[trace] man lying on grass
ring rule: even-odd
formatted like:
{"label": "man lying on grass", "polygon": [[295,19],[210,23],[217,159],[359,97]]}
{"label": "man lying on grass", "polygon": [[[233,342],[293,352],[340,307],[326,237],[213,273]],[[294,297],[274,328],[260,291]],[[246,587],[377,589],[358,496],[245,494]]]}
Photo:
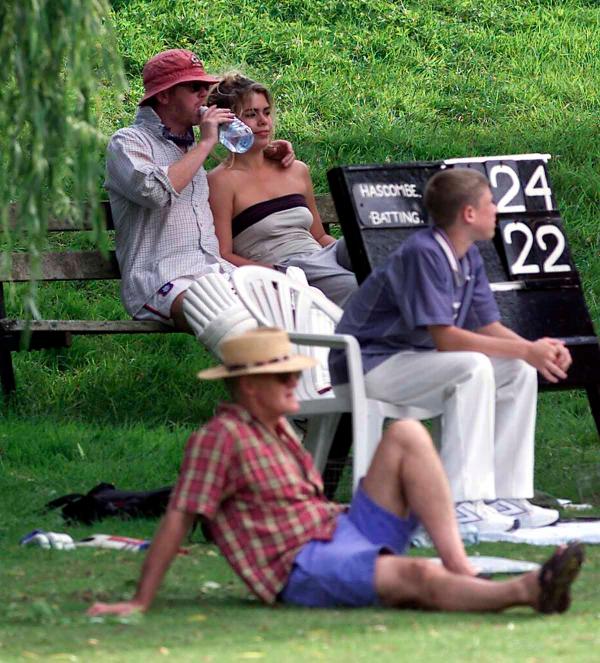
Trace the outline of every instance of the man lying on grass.
{"label": "man lying on grass", "polygon": [[[415,606],[440,610],[497,611],[514,605],[527,605],[542,613],[565,612],[570,605],[570,587],[583,561],[583,547],[576,543],[558,548],[541,569],[501,583],[475,577],[458,532],[449,486],[442,465],[425,428],[416,421],[398,421],[387,427],[368,472],[347,509],[324,498],[321,477],[283,416],[299,410],[295,391],[300,371],[315,364],[311,358],[294,354],[285,331],[263,328],[224,341],[220,347],[224,365],[198,373],[202,379],[225,378],[234,402],[221,405],[216,415],[188,441],[180,476],[168,508],[147,555],[134,599],[114,604],[97,603],[88,610],[88,615],[123,614],[148,609],[178,548],[198,515],[205,520],[216,543],[235,571],[258,597],[267,603],[280,602],[315,607],[384,605],[394,607]],[[426,527],[444,565],[403,555],[418,520]]]}

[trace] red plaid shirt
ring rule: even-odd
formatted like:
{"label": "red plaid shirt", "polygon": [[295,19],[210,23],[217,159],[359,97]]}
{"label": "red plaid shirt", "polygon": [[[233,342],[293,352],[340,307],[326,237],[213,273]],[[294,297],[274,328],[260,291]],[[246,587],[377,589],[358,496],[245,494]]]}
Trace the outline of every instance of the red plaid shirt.
{"label": "red plaid shirt", "polygon": [[179,479],[171,499],[170,508],[203,515],[210,521],[211,532],[218,547],[236,572],[259,598],[268,603],[274,602],[287,581],[295,557],[302,546],[312,539],[330,540],[336,525],[336,518],[343,508],[324,498],[322,481],[309,453],[303,448],[290,427],[283,418],[275,436],[244,408],[234,404],[220,405],[216,415],[198,432],[193,434],[188,441]]}

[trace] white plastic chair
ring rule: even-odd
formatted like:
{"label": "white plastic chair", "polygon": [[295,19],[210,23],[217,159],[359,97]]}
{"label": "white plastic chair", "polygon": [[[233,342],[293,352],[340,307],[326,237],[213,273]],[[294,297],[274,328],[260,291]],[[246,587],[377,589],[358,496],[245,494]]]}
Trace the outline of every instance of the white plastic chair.
{"label": "white plastic chair", "polygon": [[[320,366],[303,372],[297,392],[301,408],[299,414],[310,419],[304,445],[312,454],[317,468],[323,472],[341,413],[350,412],[352,417],[353,467],[353,488],[357,486],[359,479],[365,475],[380,439],[385,418],[415,418],[422,419],[430,418],[431,413],[418,408],[402,407],[366,397],[360,350],[357,339],[352,336],[333,333],[343,311],[315,288],[307,286],[271,269],[257,266],[243,266],[233,272],[232,282],[241,300],[262,326],[278,326],[288,331],[296,352],[313,356],[321,362]],[[334,348],[341,348],[346,352],[349,380],[348,384],[332,389],[327,364],[328,351]]]}
{"label": "white plastic chair", "polygon": [[217,356],[219,343],[231,335],[236,335],[258,326],[257,319],[250,314],[247,308],[240,300],[227,277],[219,273],[211,273],[201,277],[194,282],[186,292],[183,304],[184,313],[188,323],[201,343]]}

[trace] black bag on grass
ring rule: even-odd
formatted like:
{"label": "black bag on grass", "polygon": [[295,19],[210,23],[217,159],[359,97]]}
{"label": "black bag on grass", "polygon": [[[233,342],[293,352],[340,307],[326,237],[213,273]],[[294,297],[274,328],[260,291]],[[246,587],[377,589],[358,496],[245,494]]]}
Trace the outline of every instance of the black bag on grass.
{"label": "black bag on grass", "polygon": [[106,483],[100,483],[86,494],[72,493],[53,500],[45,504],[48,510],[62,508],[61,512],[64,519],[69,522],[80,522],[88,524],[101,520],[108,516],[119,516],[126,519],[143,517],[154,518],[161,516],[166,510],[172,488],[168,487],[149,491],[125,491],[116,489],[114,485]]}

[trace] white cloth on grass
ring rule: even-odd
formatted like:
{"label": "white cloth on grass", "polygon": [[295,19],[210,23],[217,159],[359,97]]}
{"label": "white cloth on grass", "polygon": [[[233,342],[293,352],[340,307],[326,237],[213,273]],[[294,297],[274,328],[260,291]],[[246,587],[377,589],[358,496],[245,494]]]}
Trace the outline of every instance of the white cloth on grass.
{"label": "white cloth on grass", "polygon": [[600,520],[590,521],[560,522],[552,526],[537,528],[522,528],[509,532],[496,532],[480,533],[480,541],[522,543],[533,545],[556,545],[565,544],[575,540],[591,544],[600,544]]}
{"label": "white cloth on grass", "polygon": [[[516,560],[507,558],[490,556],[469,556],[468,560],[479,573],[488,574],[519,574],[537,570],[542,566],[539,563],[522,560]],[[441,564],[440,558],[428,558],[433,561]]]}

